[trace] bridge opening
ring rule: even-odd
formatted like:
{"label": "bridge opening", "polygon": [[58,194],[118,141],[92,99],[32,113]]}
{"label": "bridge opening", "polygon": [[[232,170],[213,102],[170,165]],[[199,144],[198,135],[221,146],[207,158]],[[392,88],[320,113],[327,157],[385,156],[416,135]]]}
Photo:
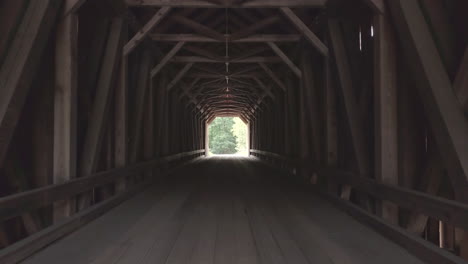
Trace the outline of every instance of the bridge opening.
{"label": "bridge opening", "polygon": [[211,123],[208,123],[208,151],[209,155],[225,155],[248,156],[248,125],[238,117],[220,117],[215,118]]}

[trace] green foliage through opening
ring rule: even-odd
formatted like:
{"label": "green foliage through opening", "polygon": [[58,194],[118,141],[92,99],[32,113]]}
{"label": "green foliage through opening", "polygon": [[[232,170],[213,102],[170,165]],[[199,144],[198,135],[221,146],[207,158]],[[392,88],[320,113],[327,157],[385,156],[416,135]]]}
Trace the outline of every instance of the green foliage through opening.
{"label": "green foliage through opening", "polygon": [[247,126],[240,118],[228,117],[217,117],[209,126],[209,149],[212,154],[247,154]]}

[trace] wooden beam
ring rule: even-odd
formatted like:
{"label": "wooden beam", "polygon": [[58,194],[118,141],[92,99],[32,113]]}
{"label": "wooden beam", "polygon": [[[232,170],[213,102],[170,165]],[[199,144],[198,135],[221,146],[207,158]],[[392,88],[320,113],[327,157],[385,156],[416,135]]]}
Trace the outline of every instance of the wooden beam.
{"label": "wooden beam", "polygon": [[338,21],[330,19],[328,23],[331,42],[332,44],[336,66],[338,70],[338,77],[340,84],[340,88],[343,100],[345,112],[349,125],[353,149],[356,160],[359,173],[365,177],[369,175],[370,165],[370,157],[366,143],[365,135],[359,109],[356,101],[356,97],[353,90],[352,78],[347,54],[343,38]]}
{"label": "wooden beam", "polygon": [[164,117],[164,110],[166,106],[167,102],[166,98],[167,94],[167,90],[163,88],[167,86],[167,78],[162,76],[158,77],[153,80],[153,84],[157,80],[157,86],[153,88],[156,94],[155,99],[155,112],[156,116],[155,121],[155,139],[156,151],[155,156],[159,158],[162,154],[162,146],[164,143],[163,135]]}
{"label": "wooden beam", "polygon": [[71,14],[72,13],[76,13],[78,10],[87,0],[65,0],[64,2],[63,13],[63,17],[65,17]]}
{"label": "wooden beam", "polygon": [[[105,122],[109,108],[109,98],[112,93],[113,79],[116,72],[120,56],[121,40],[123,28],[123,19],[116,18],[111,22],[111,27],[106,46],[105,53],[103,57],[99,79],[97,84],[96,93],[93,105],[92,112],[85,138],[81,159],[82,162],[79,173],[82,177],[91,175],[95,171],[99,157],[102,134],[104,130]],[[85,194],[79,202],[80,210],[88,207],[91,201],[89,194]]]}
{"label": "wooden beam", "polygon": [[324,104],[325,126],[325,163],[330,167],[336,167],[338,164],[338,143],[337,110],[337,100],[336,87],[331,65],[330,58],[326,57],[325,59],[325,81]]}
{"label": "wooden beam", "polygon": [[152,78],[160,72],[163,67],[167,64],[178,51],[184,46],[185,42],[178,42],[170,51],[159,63],[159,64],[154,67],[151,71],[151,78]]}
{"label": "wooden beam", "polygon": [[327,0],[253,0],[236,3],[229,2],[223,3],[210,1],[190,0],[173,0],[169,1],[165,0],[125,0],[126,4],[130,6],[169,6],[173,7],[194,8],[267,8],[286,7],[297,8],[301,7],[316,8],[324,8],[326,4]]}
{"label": "wooden beam", "polygon": [[459,68],[454,84],[454,88],[458,98],[466,114],[468,115],[468,46],[465,50],[464,56],[460,65]]}
{"label": "wooden beam", "polygon": [[124,47],[124,55],[127,55],[138,46],[138,45],[148,34],[150,32],[165,18],[170,11],[172,9],[169,7],[161,7],[156,13],[145,25],[142,29],[138,31],[135,35]]}
{"label": "wooden beam", "polygon": [[203,57],[195,56],[176,56],[170,61],[178,63],[192,63],[190,62],[197,63],[227,63],[225,62],[232,63],[279,63],[283,62],[280,58],[276,57],[252,57],[243,59],[231,60],[217,60]]}
{"label": "wooden beam", "polygon": [[308,27],[290,8],[286,7],[279,8],[282,12],[289,20],[304,36],[317,50],[320,53],[325,56],[328,56],[328,48]]}
{"label": "wooden beam", "polygon": [[234,32],[230,37],[231,40],[236,40],[244,38],[249,36],[253,34],[257,31],[267,27],[271,25],[280,21],[280,17],[276,16],[272,16],[257,22],[254,24],[242,29],[242,30],[238,32]]}
{"label": "wooden beam", "polygon": [[[303,45],[300,55],[300,65],[302,72],[302,77],[300,86],[301,92],[301,97],[298,99],[304,101],[300,103],[302,113],[301,113],[303,120],[301,126],[304,126],[303,133],[305,133],[302,138],[308,137],[306,142],[311,142],[308,144],[300,144],[305,148],[309,148],[306,152],[307,155],[302,156],[307,162],[317,164],[322,164],[322,158],[323,158],[321,146],[322,146],[322,134],[320,129],[323,125],[321,120],[319,104],[320,106],[319,89],[315,80],[316,76],[314,68],[314,58],[310,49]],[[309,167],[305,166],[306,173],[310,173],[310,164]],[[311,174],[306,174],[305,177],[311,177]]]}
{"label": "wooden beam", "polygon": [[429,28],[417,0],[397,0],[388,2],[389,9],[392,13],[404,52],[412,71],[418,82],[416,86],[422,99],[437,145],[442,153],[442,157],[455,190],[456,199],[464,202],[468,201],[468,194],[466,190],[468,186],[468,142],[465,137],[468,133],[468,123],[461,107],[453,91],[450,79],[440,57]]}
{"label": "wooden beam", "polygon": [[267,47],[260,47],[256,48],[253,48],[249,49],[245,52],[230,59],[231,61],[232,62],[236,62],[234,61],[246,59],[252,57],[257,54],[262,53],[269,50]]}
{"label": "wooden beam", "polygon": [[129,160],[131,164],[137,163],[138,154],[141,144],[140,140],[143,133],[142,129],[143,125],[143,118],[144,110],[147,94],[149,87],[149,78],[152,78],[148,75],[152,60],[151,52],[148,50],[144,50],[141,63],[140,65],[135,90],[136,88],[135,97],[134,108],[132,112],[133,113],[132,117],[133,121],[131,129],[131,134]]}
{"label": "wooden beam", "polygon": [[[119,74],[115,90],[114,99],[115,100],[114,105],[114,166],[117,168],[121,168],[127,166],[128,156],[128,57],[124,55],[121,57]],[[115,187],[117,193],[123,192],[127,188],[127,183],[126,179],[122,179],[117,182]],[[122,41],[127,43],[128,35],[128,26],[124,25]]]}
{"label": "wooden beam", "polygon": [[[154,137],[154,120],[154,90],[152,78],[147,77],[148,81],[147,82],[146,95],[145,93],[144,106],[145,104],[144,112],[142,120],[143,124],[142,128],[143,132],[143,160],[148,161],[154,159],[154,148],[155,150],[154,142],[155,138]],[[144,174],[144,178],[148,179],[153,177],[153,169],[148,169]],[[150,67],[148,66],[146,70],[148,74]]]}
{"label": "wooden beam", "polygon": [[[395,38],[392,26],[390,22],[385,16],[379,14],[374,16],[374,54],[374,89],[375,137],[375,174],[378,181],[388,184],[398,185],[398,125],[397,118],[398,114],[397,93],[397,76],[396,55],[397,57]],[[377,212],[381,217],[393,224],[398,224],[399,220],[398,211],[398,207],[394,204],[384,201],[378,202]]]}
{"label": "wooden beam", "polygon": [[13,39],[7,54],[0,69],[0,167],[3,163],[11,140],[22,110],[33,79],[41,58],[42,53],[48,40],[61,4],[62,0],[46,0],[44,1],[34,1],[29,3],[16,34]]}
{"label": "wooden beam", "polygon": [[453,20],[450,9],[442,0],[426,0],[421,2],[421,8],[432,33],[433,36],[440,55],[446,69],[451,79],[456,75],[458,59],[457,48],[457,44],[456,27]]}
{"label": "wooden beam", "polygon": [[[445,263],[448,264],[462,264],[466,262],[456,255],[429,242],[419,237],[409,233],[397,226],[389,224],[384,220],[370,213],[356,205],[332,195],[324,194],[330,201],[367,226],[371,227],[381,234],[403,247],[410,252],[426,263],[433,264]],[[320,192],[322,190],[316,190]]]}
{"label": "wooden beam", "polygon": [[384,14],[385,12],[385,4],[384,0],[364,0],[365,3],[371,8],[372,8],[375,13],[380,14]]}
{"label": "wooden beam", "polygon": [[[78,16],[71,14],[61,20],[57,28],[56,38],[55,69],[55,88],[54,111],[53,178],[53,183],[56,184],[68,181],[76,177],[77,173],[77,93],[78,80],[77,78],[78,32]],[[53,209],[53,221],[58,222],[70,216],[75,213],[75,200],[63,200],[54,204]]]}
{"label": "wooden beam", "polygon": [[259,78],[255,77],[252,79],[258,84],[261,89],[263,89],[266,94],[267,94],[274,100],[276,99],[274,94],[272,93],[271,88],[270,88],[263,83]]}
{"label": "wooden beam", "polygon": [[[42,208],[56,201],[70,197],[84,192],[88,190],[114,181],[119,178],[131,176],[172,161],[185,160],[189,157],[195,158],[206,151],[202,150],[197,150],[164,157],[145,162],[140,163],[130,167],[112,170],[99,173],[88,177],[84,177],[60,184],[51,185],[2,198],[0,200],[0,219],[7,219],[22,212],[26,212],[32,208]],[[150,180],[135,185],[124,192],[84,210],[61,222],[40,231],[0,251],[0,263],[18,263],[50,244],[89,222],[93,220],[132,196],[149,186],[154,182]],[[174,173],[174,171],[189,163],[185,162],[172,169],[165,171],[161,176],[166,176]]]}
{"label": "wooden beam", "polygon": [[184,49],[193,53],[197,55],[205,57],[210,59],[217,60],[224,60],[226,59],[222,56],[220,56],[213,52],[212,51],[201,48],[200,48],[193,46],[185,46]]}
{"label": "wooden beam", "polygon": [[[236,40],[232,40],[231,35],[223,35],[228,42],[239,43],[248,43],[281,42],[297,42],[301,39],[301,35],[295,34],[263,34],[253,35],[242,38]],[[182,41],[186,42],[215,43],[223,43],[224,41],[219,40],[204,36],[195,34],[149,34],[149,36],[152,40],[160,42],[178,42]]]}
{"label": "wooden beam", "polygon": [[261,67],[276,84],[284,91],[288,90],[287,89],[283,82],[277,77],[265,63],[261,62],[259,62],[259,64]]}
{"label": "wooden beam", "polygon": [[180,71],[176,76],[169,84],[167,87],[168,92],[169,91],[184,77],[186,73],[190,70],[194,63],[188,63],[188,64],[184,66],[184,68],[180,70]]}
{"label": "wooden beam", "polygon": [[302,78],[302,74],[301,71],[289,58],[275,43],[271,42],[267,42],[267,43],[271,48],[284,62],[293,72],[294,74],[300,78]]}
{"label": "wooden beam", "polygon": [[220,41],[224,41],[224,35],[218,32],[211,28],[201,24],[196,21],[180,16],[175,16],[171,17],[172,20],[178,23],[186,26],[194,30],[198,33],[211,38],[216,39]]}

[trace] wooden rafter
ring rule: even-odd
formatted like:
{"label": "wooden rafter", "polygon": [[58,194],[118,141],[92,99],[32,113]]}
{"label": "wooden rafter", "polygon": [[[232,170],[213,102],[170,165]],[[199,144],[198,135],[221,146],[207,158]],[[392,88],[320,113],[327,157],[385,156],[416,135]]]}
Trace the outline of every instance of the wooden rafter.
{"label": "wooden rafter", "polygon": [[423,100],[437,145],[443,154],[442,156],[455,190],[456,198],[462,201],[468,201],[468,194],[465,190],[468,186],[468,142],[465,137],[468,133],[468,122],[453,91],[453,87],[447,72],[442,62],[432,35],[418,1],[414,0],[389,1],[388,5],[394,19],[400,37],[400,41],[413,71],[421,83],[416,85]]}
{"label": "wooden rafter", "polygon": [[54,22],[59,10],[61,0],[45,0],[43,1],[34,1],[29,4],[27,9],[24,14],[20,25],[18,31],[12,42],[11,47],[0,69],[0,165],[3,163],[12,137],[33,79],[35,70],[39,64],[40,58],[46,44]]}
{"label": "wooden rafter", "polygon": [[278,16],[273,16],[268,18],[267,18],[260,21],[246,28],[243,28],[241,31],[233,33],[230,37],[231,40],[236,40],[244,38],[252,35],[256,32],[271,25],[280,21],[282,19]]}
{"label": "wooden rafter", "polygon": [[459,68],[454,84],[454,89],[461,104],[464,109],[465,113],[468,113],[468,46],[465,50],[464,56],[460,65]]}
{"label": "wooden rafter", "polygon": [[138,46],[138,45],[148,34],[150,32],[163,20],[170,11],[172,9],[169,7],[161,7],[151,19],[146,23],[144,27],[135,34],[132,38],[124,47],[124,55],[127,55]]}
{"label": "wooden rafter", "polygon": [[375,11],[373,12],[381,13],[379,14],[384,14],[385,12],[385,4],[384,0],[364,0],[365,3]]}
{"label": "wooden rafter", "polygon": [[274,100],[276,99],[274,94],[272,93],[271,88],[270,88],[263,83],[259,78],[253,78],[253,79],[259,86],[264,92]]}
{"label": "wooden rafter", "polygon": [[219,41],[224,41],[225,38],[224,35],[216,31],[211,28],[201,24],[196,21],[180,16],[174,16],[170,18],[176,22],[180,24],[184,25],[194,30],[198,33],[211,38],[215,39]]}
{"label": "wooden rafter", "polygon": [[63,11],[63,15],[61,16],[65,17],[72,13],[74,13],[88,0],[65,0],[64,3]]}
{"label": "wooden rafter", "polygon": [[343,37],[339,26],[340,26],[338,21],[330,19],[328,24],[330,36],[334,54],[335,62],[337,67],[342,97],[344,102],[345,111],[350,129],[353,148],[357,162],[359,173],[363,176],[367,176],[370,168],[370,161],[362,120],[360,115],[353,88],[351,71]]}
{"label": "wooden rafter", "polygon": [[[90,176],[95,170],[97,165],[102,135],[103,135],[105,122],[109,108],[109,100],[111,94],[114,74],[116,73],[121,45],[121,41],[123,29],[123,19],[114,19],[112,22],[111,28],[107,42],[98,82],[91,117],[86,134],[82,154],[81,152],[82,162],[79,172],[80,176]],[[80,209],[87,207],[91,201],[91,197],[89,195],[85,194],[80,201]]]}
{"label": "wooden rafter", "polygon": [[184,46],[185,42],[178,42],[170,51],[159,63],[159,64],[154,67],[151,71],[151,77],[153,77],[161,71],[161,70],[183,46]]}
{"label": "wooden rafter", "polygon": [[130,6],[169,6],[173,7],[196,8],[263,8],[288,7],[299,7],[320,8],[324,8],[327,0],[255,0],[245,1],[240,3],[236,3],[228,2],[225,4],[211,1],[195,0],[173,0],[169,1],[165,0],[125,0],[126,4]]}
{"label": "wooden rafter", "polygon": [[193,65],[193,63],[188,63],[188,64],[184,66],[174,78],[168,85],[167,90],[170,91],[186,74],[191,68]]}
{"label": "wooden rafter", "polygon": [[[265,34],[251,35],[241,39],[233,40],[232,39],[230,34],[224,36],[228,42],[239,43],[247,43],[280,42],[297,42],[301,39],[301,35],[295,34]],[[195,34],[150,34],[149,36],[152,40],[162,42],[177,42],[182,41],[186,42],[215,43],[225,43],[219,40],[204,36]]]}
{"label": "wooden rafter", "polygon": [[291,60],[275,43],[271,42],[267,42],[267,43],[271,48],[284,62],[294,73],[296,75],[300,78],[302,78],[302,74],[301,71]]}
{"label": "wooden rafter", "polygon": [[320,53],[325,56],[328,56],[328,47],[312,32],[309,28],[291,9],[287,7],[283,7],[279,9],[283,12],[283,13],[289,20],[305,37],[318,51]]}
{"label": "wooden rafter", "polygon": [[274,82],[284,91],[288,90],[287,89],[284,83],[278,78],[276,74],[273,73],[273,72],[265,63],[261,62],[259,64],[261,67]]}
{"label": "wooden rafter", "polygon": [[233,60],[227,60],[223,59],[223,60],[219,59],[219,60],[208,58],[201,57],[197,56],[176,56],[170,61],[178,63],[191,63],[189,62],[198,63],[227,63],[225,62],[234,63],[281,63],[282,61],[280,58],[276,57],[252,57],[243,59]]}

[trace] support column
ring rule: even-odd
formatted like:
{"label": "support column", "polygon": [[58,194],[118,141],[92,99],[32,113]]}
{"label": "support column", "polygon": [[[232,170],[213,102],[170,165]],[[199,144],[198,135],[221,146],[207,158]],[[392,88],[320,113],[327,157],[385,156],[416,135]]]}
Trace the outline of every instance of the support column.
{"label": "support column", "polygon": [[[127,165],[128,157],[128,56],[123,55],[121,59],[118,79],[116,87],[114,101],[115,99],[114,107],[114,121],[115,125],[114,132],[114,152],[115,168],[122,168]],[[124,178],[116,182],[116,192],[121,192],[126,189],[127,179]],[[126,42],[128,38],[128,26],[124,24],[123,37],[123,41]]]}
{"label": "support column", "polygon": [[[77,173],[77,150],[76,146],[77,142],[77,52],[78,30],[78,17],[74,14],[68,14],[60,23],[57,29],[56,49],[55,60],[55,88],[54,111],[54,142],[53,183],[56,184],[68,181],[76,177]],[[54,203],[53,216],[54,222],[58,222],[74,213],[76,209],[74,200],[70,199]]]}
{"label": "support column", "polygon": [[[398,114],[397,107],[396,44],[393,29],[387,18],[380,14],[374,15],[375,40],[374,53],[374,82],[375,136],[375,170],[376,180],[386,184],[398,185],[398,125],[397,118]],[[398,206],[387,201],[381,201],[377,205],[377,214],[391,223],[398,224]]]}

